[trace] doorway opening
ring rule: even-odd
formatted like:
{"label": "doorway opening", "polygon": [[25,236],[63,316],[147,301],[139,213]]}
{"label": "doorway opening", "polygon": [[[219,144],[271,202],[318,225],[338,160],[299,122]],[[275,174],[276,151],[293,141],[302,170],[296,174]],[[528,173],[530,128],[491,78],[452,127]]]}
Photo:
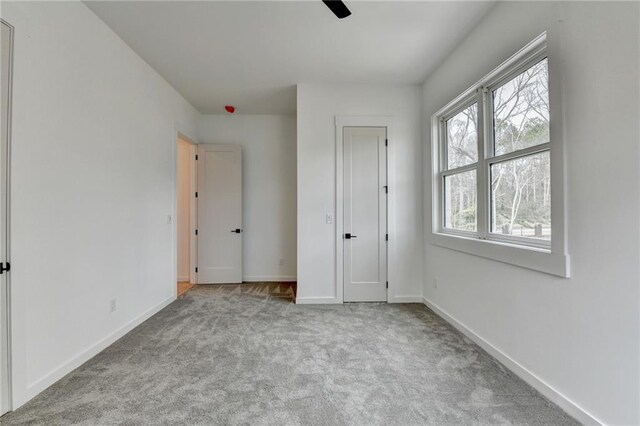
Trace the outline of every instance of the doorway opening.
{"label": "doorway opening", "polygon": [[191,289],[196,283],[196,273],[195,269],[197,245],[195,231],[197,223],[196,200],[196,147],[195,143],[181,134],[178,134],[177,143],[176,179],[177,199],[176,213],[177,243],[177,297],[181,296]]}

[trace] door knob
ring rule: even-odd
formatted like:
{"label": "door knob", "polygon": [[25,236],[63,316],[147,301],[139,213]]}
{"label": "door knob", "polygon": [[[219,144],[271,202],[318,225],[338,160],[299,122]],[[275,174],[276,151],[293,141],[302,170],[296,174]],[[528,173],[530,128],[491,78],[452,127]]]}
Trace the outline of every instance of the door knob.
{"label": "door knob", "polygon": [[236,233],[238,234],[243,232],[243,230],[241,229],[237,229],[229,231],[232,233]]}
{"label": "door knob", "polygon": [[353,235],[349,233],[345,233],[344,236],[345,239],[349,239],[356,238],[358,237],[355,235]]}

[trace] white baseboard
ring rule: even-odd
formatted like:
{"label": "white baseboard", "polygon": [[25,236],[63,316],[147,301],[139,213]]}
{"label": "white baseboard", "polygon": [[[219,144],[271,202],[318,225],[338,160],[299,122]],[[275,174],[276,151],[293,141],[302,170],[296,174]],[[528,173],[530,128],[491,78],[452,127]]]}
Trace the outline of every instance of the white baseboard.
{"label": "white baseboard", "polygon": [[335,297],[296,297],[296,304],[340,304],[343,302]]}
{"label": "white baseboard", "polygon": [[173,302],[176,298],[172,296],[141,314],[128,323],[84,350],[43,377],[35,381],[27,387],[24,400],[20,401],[14,401],[13,411],[14,411],[40,393],[72,371],[77,368],[125,335],[130,331]]}
{"label": "white baseboard", "polygon": [[388,303],[422,303],[423,299],[421,295],[417,295],[419,296],[388,296]]}
{"label": "white baseboard", "polygon": [[243,278],[243,282],[293,282],[297,281],[297,276],[247,276]]}
{"label": "white baseboard", "polygon": [[[343,301],[335,297],[298,297],[296,300],[296,304],[342,304]],[[423,301],[422,296],[389,296],[388,303],[422,303]]]}
{"label": "white baseboard", "polygon": [[178,282],[186,282],[190,281],[190,276],[186,275],[187,276],[178,276],[177,278]]}
{"label": "white baseboard", "polygon": [[478,345],[507,368],[526,382],[573,417],[583,424],[588,425],[602,425],[603,423],[557,390],[496,347],[432,302],[423,297],[423,303],[441,317]]}

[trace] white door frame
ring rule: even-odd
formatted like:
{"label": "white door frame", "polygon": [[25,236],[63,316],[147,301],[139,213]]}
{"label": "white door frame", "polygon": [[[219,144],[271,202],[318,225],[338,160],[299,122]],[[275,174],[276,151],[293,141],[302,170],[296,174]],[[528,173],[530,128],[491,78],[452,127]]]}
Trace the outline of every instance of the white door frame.
{"label": "white door frame", "polygon": [[388,116],[335,116],[336,138],[336,209],[334,214],[336,227],[335,241],[336,253],[336,303],[344,303],[344,250],[343,241],[344,225],[343,220],[344,198],[344,139],[343,135],[344,127],[386,127],[388,143],[387,150],[387,183],[388,187],[387,204],[387,230],[389,236],[387,246],[387,279],[389,283],[387,294],[387,303],[391,299],[390,295],[394,294],[395,284],[391,278],[393,265],[390,261],[393,244],[393,237],[395,233],[395,192],[394,187],[395,181],[392,126],[394,117]]}
{"label": "white door frame", "polygon": [[195,231],[197,224],[197,207],[195,193],[197,190],[197,182],[196,178],[197,168],[196,153],[198,144],[197,140],[189,135],[177,121],[174,125],[174,129],[172,141],[173,165],[173,210],[172,214],[173,256],[173,296],[177,298],[177,286],[178,274],[177,255],[178,233],[177,229],[178,179],[177,175],[178,171],[177,162],[178,139],[181,139],[191,144],[193,148],[192,163],[191,191],[190,202],[190,230],[191,234],[190,241],[190,265],[189,280],[191,284],[195,284],[197,279],[195,270],[197,251],[197,238]]}
{"label": "white door frame", "polygon": [[[0,367],[0,394],[2,410],[4,412],[12,411],[13,407],[12,376],[12,366],[11,357],[12,353],[11,310],[11,274],[6,272],[5,278],[6,282],[5,293],[1,299],[0,303],[4,303],[4,318],[0,321],[4,329],[0,331],[0,348],[3,352],[2,357],[4,361]],[[8,84],[7,93],[8,99],[6,128],[1,130],[6,133],[6,152],[4,153],[6,160],[5,178],[6,188],[4,207],[6,211],[5,221],[0,226],[5,227],[5,247],[6,259],[1,259],[1,261],[10,263],[10,210],[9,208],[11,187],[10,182],[10,169],[11,127],[13,67],[14,45],[14,35],[15,31],[14,27],[4,20],[0,19],[1,23],[9,28],[10,34],[10,46],[8,70]]]}

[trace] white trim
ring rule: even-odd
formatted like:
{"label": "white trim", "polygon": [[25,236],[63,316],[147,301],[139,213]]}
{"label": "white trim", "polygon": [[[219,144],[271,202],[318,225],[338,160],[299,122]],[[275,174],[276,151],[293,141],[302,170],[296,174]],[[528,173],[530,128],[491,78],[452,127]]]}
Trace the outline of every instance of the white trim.
{"label": "white trim", "polygon": [[190,187],[191,191],[190,200],[190,249],[189,282],[193,285],[197,283],[197,275],[195,271],[197,260],[197,247],[198,237],[195,232],[198,226],[197,215],[197,199],[194,194],[197,190],[197,163],[196,159],[197,151],[197,145],[196,141],[190,140],[191,146],[190,152],[191,154],[191,183]]}
{"label": "white trim", "polygon": [[507,368],[543,395],[561,408],[567,413],[583,424],[588,425],[600,425],[604,424],[594,416],[564,395],[559,391],[495,346],[475,332],[470,328],[449,314],[434,303],[423,297],[423,303],[437,315],[446,321],[479,346]]}
{"label": "white trim", "polygon": [[190,277],[188,276],[178,276],[177,279],[178,282],[185,282],[190,280]]}
{"label": "white trim", "polygon": [[298,277],[294,276],[246,276],[241,279],[245,282],[296,282]]}
{"label": "white trim", "polygon": [[336,161],[335,172],[336,194],[334,218],[335,222],[335,255],[336,275],[335,279],[336,285],[336,303],[343,303],[344,297],[344,247],[342,243],[344,230],[343,217],[343,200],[344,194],[343,187],[344,185],[343,180],[344,160],[343,162],[344,151],[343,131],[344,125],[340,116],[335,116],[335,136],[336,140],[335,151]]}
{"label": "white trim", "polygon": [[339,299],[335,297],[296,297],[296,304],[309,304],[313,305],[314,304],[341,304],[343,303],[341,298]]}
{"label": "white trim", "polygon": [[411,296],[394,296],[390,295],[388,298],[388,303],[422,303],[422,299],[423,299],[421,295]]}
{"label": "white trim", "polygon": [[394,246],[392,240],[395,233],[395,159],[393,147],[393,116],[347,116],[335,115],[336,159],[335,179],[336,185],[336,209],[334,213],[335,223],[336,294],[334,303],[343,303],[344,297],[344,274],[343,261],[344,257],[342,239],[344,231],[342,214],[343,208],[343,154],[343,127],[385,127],[387,135],[387,184],[388,188],[387,203],[387,231],[388,235],[387,248],[387,278],[389,285],[387,289],[387,302],[395,287],[395,283],[393,271],[393,266],[389,260],[396,257],[390,255]]}
{"label": "white trim", "polygon": [[549,86],[550,120],[554,124],[550,125],[551,187],[551,220],[553,228],[552,232],[551,249],[553,253],[568,255],[568,217],[566,169],[566,157],[565,153],[567,136],[563,118],[566,116],[564,98],[564,91],[565,85],[563,81],[564,77],[562,63],[564,56],[562,50],[562,44],[549,43],[547,47]]}
{"label": "white trim", "polygon": [[13,409],[15,410],[28,401],[89,360],[95,356],[139,325],[157,313],[174,301],[176,297],[172,296],[141,314],[125,325],[104,338],[100,340],[53,370],[43,377],[28,385],[24,397],[21,401],[17,401]]}
{"label": "white trim", "polygon": [[[11,195],[11,161],[12,127],[13,85],[13,73],[14,57],[15,27],[1,18],[2,25],[6,25],[10,31],[10,45],[8,69],[7,108],[7,118],[5,131],[7,136],[5,152],[0,154],[0,159],[4,155],[6,159],[5,168],[5,197],[3,205],[4,210],[4,223],[0,223],[4,227],[5,245],[5,253],[6,259],[0,259],[1,261],[11,263],[11,211],[10,207]],[[12,313],[11,284],[11,271],[5,273],[5,288],[4,299],[0,298],[4,304],[4,318],[0,319],[0,324],[4,325],[4,330],[0,330],[0,349],[5,348],[3,355],[4,361],[0,368],[0,415],[13,410],[13,380],[14,374],[12,359]]]}
{"label": "white trim", "polygon": [[438,233],[432,233],[428,239],[431,244],[470,254],[550,274],[565,278],[570,278],[570,259],[568,255],[552,253],[547,250],[513,244],[492,240],[483,240],[450,234]]}

